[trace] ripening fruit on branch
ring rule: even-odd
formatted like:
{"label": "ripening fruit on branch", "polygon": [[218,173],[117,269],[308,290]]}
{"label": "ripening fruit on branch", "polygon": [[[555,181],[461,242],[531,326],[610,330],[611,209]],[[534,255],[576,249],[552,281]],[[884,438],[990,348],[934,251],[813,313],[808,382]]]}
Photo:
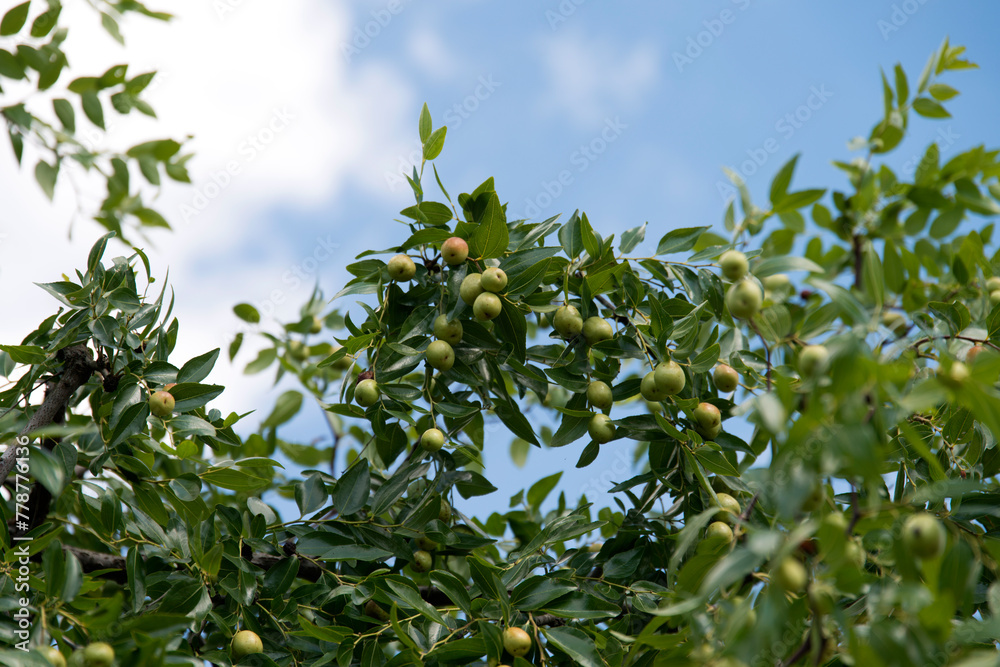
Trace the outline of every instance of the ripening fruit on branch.
{"label": "ripening fruit on branch", "polygon": [[752,319],[760,310],[762,304],[763,296],[760,287],[751,280],[742,280],[733,284],[727,292],[725,299],[726,305],[733,317],[740,319]]}
{"label": "ripening fruit on branch", "polygon": [[695,426],[695,430],[704,438],[711,440],[715,438],[721,430],[721,413],[718,407],[710,403],[702,402],[694,409]]}
{"label": "ripening fruit on branch", "polygon": [[660,363],[654,370],[654,380],[657,388],[661,393],[669,396],[678,394],[686,386],[686,377],[682,368],[673,360]]}
{"label": "ripening fruit on branch", "polygon": [[403,254],[399,254],[390,259],[388,263],[388,272],[392,280],[399,282],[403,282],[411,280],[415,276],[416,270],[416,266],[411,258]]}
{"label": "ripening fruit on branch", "polygon": [[319,317],[314,315],[312,321],[310,328],[310,334],[317,334],[321,332],[323,328],[323,321]]}
{"label": "ripening fruit on branch", "polygon": [[431,552],[437,549],[438,545],[435,541],[425,536],[421,536],[416,539],[416,543],[419,549],[424,551]]}
{"label": "ripening fruit on branch", "polygon": [[115,653],[113,647],[104,642],[93,642],[86,647],[83,652],[84,663],[88,667],[111,667],[115,659]]}
{"label": "ripening fruit on branch", "polygon": [[254,632],[247,630],[243,630],[236,633],[232,642],[232,655],[235,662],[247,655],[261,653],[263,652],[263,646],[260,637]]}
{"label": "ripening fruit on branch", "polygon": [[970,372],[968,367],[964,362],[954,361],[947,370],[939,368],[937,372],[939,378],[943,384],[953,389],[958,389],[963,386],[970,376]]}
{"label": "ripening fruit on branch", "polygon": [[710,540],[714,542],[730,542],[734,539],[734,534],[732,529],[726,522],[716,521],[709,524],[706,530],[706,540]]}
{"label": "ripening fruit on branch", "polygon": [[380,395],[380,390],[375,380],[369,379],[359,381],[355,389],[355,399],[359,406],[366,408],[373,406],[379,401]]}
{"label": "ripening fruit on branch", "polygon": [[834,588],[827,583],[814,581],[810,586],[808,594],[811,607],[820,613],[826,615],[831,613],[836,605],[836,594]]}
{"label": "ripening fruit on branch", "polygon": [[660,390],[655,381],[655,371],[650,371],[642,378],[640,386],[640,392],[644,399],[651,402],[661,402],[667,398],[666,394]]}
{"label": "ripening fruit on branch", "polygon": [[989,292],[989,297],[991,306],[995,306],[1000,303],[1000,289]]}
{"label": "ripening fruit on branch", "polygon": [[615,437],[616,429],[611,419],[607,415],[601,414],[597,414],[593,416],[588,424],[588,433],[595,442],[602,444],[609,442]]}
{"label": "ripening fruit on branch", "polygon": [[478,273],[469,273],[463,280],[460,286],[460,298],[468,305],[473,305],[477,298],[484,290],[481,283],[482,274]]}
{"label": "ripening fruit on branch", "polygon": [[587,394],[588,400],[592,406],[601,410],[609,410],[613,404],[613,391],[607,383],[597,380],[592,382],[588,385]]}
{"label": "ripening fruit on branch", "polygon": [[521,629],[516,627],[511,627],[504,630],[503,635],[503,644],[506,651],[511,655],[515,657],[522,657],[530,651],[532,645],[532,641],[528,633]]}
{"label": "ripening fruit on branch", "polygon": [[309,357],[309,349],[302,341],[294,340],[289,342],[288,347],[289,353],[292,358],[299,361],[306,361]]}
{"label": "ripening fruit on branch", "polygon": [[720,392],[727,393],[734,392],[739,383],[739,374],[729,365],[720,363],[714,370],[713,375],[713,381],[716,387]]}
{"label": "ripening fruit on branch", "polygon": [[413,570],[417,572],[427,572],[432,568],[433,558],[429,552],[423,550],[414,551],[414,558],[410,565]]}
{"label": "ripening fruit on branch", "polygon": [[506,287],[508,283],[508,279],[506,274],[502,269],[491,267],[483,271],[481,278],[481,285],[484,290],[489,292],[496,293],[502,292]]}
{"label": "ripening fruit on branch", "polygon": [[591,346],[595,344],[603,341],[612,339],[614,335],[613,329],[610,323],[603,319],[595,316],[587,318],[583,325],[582,332],[587,344]]}
{"label": "ripening fruit on branch", "polygon": [[726,493],[717,493],[719,507],[723,510],[722,515],[722,519],[729,523],[734,523],[741,513],[742,509],[738,501],[732,496]]}
{"label": "ripening fruit on branch", "polygon": [[918,558],[923,559],[932,559],[941,555],[945,549],[946,533],[942,524],[934,515],[924,512],[909,516],[904,523],[902,531],[902,536],[904,548]]}
{"label": "ripening fruit on branch", "polygon": [[746,275],[749,269],[748,261],[744,253],[737,250],[728,250],[721,255],[719,259],[719,265],[724,276],[731,281],[738,281],[743,279]]}
{"label": "ripening fruit on branch", "polygon": [[452,517],[452,509],[449,503],[443,498],[440,501],[440,506],[438,520],[446,524],[450,524]]}
{"label": "ripening fruit on branch", "polygon": [[435,452],[440,450],[443,446],[445,442],[445,436],[443,432],[436,428],[429,428],[421,435],[420,442],[421,446],[426,450],[430,452]]}
{"label": "ripening fruit on branch", "polygon": [[761,282],[765,290],[774,293],[783,293],[789,290],[791,283],[787,275],[782,273],[778,273],[761,278]]}
{"label": "ripening fruit on branch", "polygon": [[368,616],[384,623],[390,620],[389,614],[379,605],[373,600],[369,600],[364,607],[364,613]]}
{"label": "ripening fruit on branch", "polygon": [[894,333],[898,337],[902,337],[907,331],[909,327],[906,317],[900,313],[893,311],[883,311],[881,317],[881,321],[883,325]]}
{"label": "ripening fruit on branch", "polygon": [[448,266],[453,266],[460,265],[466,261],[469,253],[469,249],[467,241],[459,237],[450,237],[443,242],[441,249],[442,258]]}
{"label": "ripening fruit on branch", "polygon": [[494,319],[502,312],[502,303],[499,297],[490,292],[482,292],[476,299],[473,305],[473,311],[474,315],[478,320],[485,321],[489,321]]}
{"label": "ripening fruit on branch", "polygon": [[826,347],[822,345],[806,345],[801,351],[799,356],[798,365],[799,371],[803,378],[812,379],[817,377],[826,372],[829,364],[829,353]]}
{"label": "ripening fruit on branch", "polygon": [[970,348],[967,352],[965,362],[967,364],[972,364],[977,356],[981,353],[987,348],[977,343]]}
{"label": "ripening fruit on branch", "polygon": [[1000,277],[994,276],[987,279],[986,284],[986,291],[992,293],[992,292],[1000,290]]}
{"label": "ripening fruit on branch", "polygon": [[163,418],[168,417],[172,414],[175,406],[175,399],[169,392],[161,390],[153,393],[149,398],[149,404],[150,410],[155,416]]}
{"label": "ripening fruit on branch", "polygon": [[453,367],[455,360],[454,350],[449,343],[443,340],[435,340],[429,344],[425,352],[427,363],[433,368],[440,371],[445,372],[449,370]]}
{"label": "ripening fruit on branch", "polygon": [[59,649],[54,646],[47,646],[40,650],[44,658],[54,667],[67,667],[66,661]]}
{"label": "ripening fruit on branch", "polygon": [[462,324],[457,320],[448,320],[447,315],[441,314],[434,320],[433,327],[433,332],[435,337],[448,343],[453,346],[459,343],[462,339],[464,330]]}
{"label": "ripening fruit on branch", "polygon": [[799,594],[804,591],[808,580],[808,574],[803,564],[795,558],[787,557],[771,570],[770,579],[771,583],[777,586],[787,592]]}
{"label": "ripening fruit on branch", "polygon": [[553,318],[553,327],[559,334],[565,338],[569,338],[577,335],[581,333],[583,328],[583,320],[577,308],[571,305],[566,305],[557,309]]}

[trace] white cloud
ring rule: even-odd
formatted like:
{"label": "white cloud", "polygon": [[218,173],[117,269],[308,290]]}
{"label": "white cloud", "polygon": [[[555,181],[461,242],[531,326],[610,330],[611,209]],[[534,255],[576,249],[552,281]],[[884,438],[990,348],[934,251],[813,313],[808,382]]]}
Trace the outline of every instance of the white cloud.
{"label": "white cloud", "polygon": [[[276,209],[315,209],[351,188],[404,202],[406,191],[394,193],[385,185],[384,168],[410,149],[418,107],[412,86],[400,71],[367,53],[349,66],[340,52],[341,41],[349,39],[354,20],[342,6],[313,0],[282,5],[242,2],[220,17],[213,2],[178,0],[169,9],[178,17],[168,24],[135,18],[123,26],[127,50],[100,33],[92,9],[78,5],[67,6],[63,17],[72,28],[67,46],[74,76],[97,74],[116,63],[131,62],[130,76],[156,68],[160,73],[145,96],[159,114],[157,121],[134,113],[93,134],[97,144],[122,149],[145,139],[195,135],[186,149],[197,153],[189,165],[194,186],[168,185],[155,203],[176,229],[173,233],[154,232],[155,245],[139,242],[153,261],[154,275],[162,279],[168,268],[177,296],[175,311],[182,324],[176,362],[225,344],[238,325],[230,309],[237,301],[263,301],[277,290],[285,297],[277,312],[286,319],[297,318],[297,306],[307,298],[316,275],[340,269],[342,257],[318,263],[307,284],[293,286],[284,278],[288,268],[310,256],[299,249],[317,233],[288,227],[270,217]],[[103,230],[85,218],[76,222],[72,241],[65,234],[78,201],[62,173],[54,205],[44,199],[32,177],[34,161],[26,149],[25,167],[18,171],[9,153],[0,158],[0,310],[0,343],[15,343],[59,305],[31,283],[54,281],[84,265],[88,248]],[[223,359],[211,379],[229,387],[218,402],[221,409],[245,411],[248,405],[265,405],[266,379],[249,381]],[[77,173],[85,211],[92,212],[104,193],[100,180]],[[105,259],[127,253],[120,244],[113,244]],[[89,127],[78,108],[78,127]],[[106,119],[119,118],[106,108]],[[239,172],[226,174],[227,165]]]}
{"label": "white cloud", "polygon": [[411,31],[408,37],[406,47],[411,60],[420,68],[422,74],[429,77],[440,81],[449,79],[457,72],[457,64],[461,59],[449,52],[448,48],[437,32],[427,26],[422,26]]}
{"label": "white cloud", "polygon": [[658,82],[659,54],[655,46],[649,43],[637,43],[628,50],[603,39],[590,37],[579,30],[568,29],[541,42],[539,47],[542,63],[549,82],[540,104],[544,113],[564,115],[581,127],[599,125],[609,116],[635,109]]}

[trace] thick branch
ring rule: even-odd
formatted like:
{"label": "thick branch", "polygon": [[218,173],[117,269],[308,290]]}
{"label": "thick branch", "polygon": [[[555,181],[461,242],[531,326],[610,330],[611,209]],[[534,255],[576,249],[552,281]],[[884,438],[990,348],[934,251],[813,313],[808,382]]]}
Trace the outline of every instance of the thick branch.
{"label": "thick branch", "polygon": [[[64,362],[64,367],[59,381],[48,394],[19,435],[19,438],[27,436],[34,431],[53,423],[64,414],[70,400],[77,389],[88,381],[93,372],[100,369],[103,365],[93,360],[91,352],[84,344],[62,349],[59,354]],[[15,465],[17,448],[16,443],[9,443],[0,460],[0,486],[4,483]]]}

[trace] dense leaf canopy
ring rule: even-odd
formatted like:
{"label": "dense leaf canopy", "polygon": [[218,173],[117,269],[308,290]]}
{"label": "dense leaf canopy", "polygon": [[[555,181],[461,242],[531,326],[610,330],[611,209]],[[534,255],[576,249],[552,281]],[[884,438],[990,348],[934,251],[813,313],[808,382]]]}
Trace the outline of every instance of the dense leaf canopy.
{"label": "dense leaf canopy", "polygon": [[[141,249],[115,257],[124,220],[156,224],[128,176],[135,168],[154,186],[160,173],[186,180],[177,142],[144,143],[123,156],[90,154],[75,144],[73,104],[60,97],[58,130],[22,105],[3,108],[17,159],[27,135],[53,148],[55,159],[36,168],[40,185],[51,194],[63,159],[108,166],[109,195],[96,218],[109,228],[78,271],[42,286],[56,311],[18,344],[0,345],[5,386],[0,398],[4,487],[1,663],[44,666],[41,647],[54,645],[73,662],[107,642],[120,665],[610,665],[994,665],[1000,631],[998,495],[1000,415],[1000,261],[988,253],[1000,196],[998,153],[977,146],[942,163],[933,143],[913,172],[898,174],[877,160],[900,144],[912,119],[947,117],[943,103],[958,93],[938,77],[973,65],[945,41],[912,87],[901,66],[884,83],[884,117],[853,147],[864,155],[843,163],[844,189],[791,189],[797,157],[778,170],[766,206],[755,205],[740,180],[721,235],[710,225],[670,230],[645,254],[646,224],[605,237],[583,212],[542,221],[510,220],[492,178],[453,199],[432,163],[447,139],[424,106],[418,125],[425,162],[409,179],[416,203],[400,212],[400,233],[388,249],[362,250],[331,307],[317,291],[280,333],[262,335],[263,348],[245,370],[295,381],[253,434],[211,405],[224,389],[208,380],[221,350],[184,360],[172,353],[183,330]],[[593,498],[556,495],[560,473],[535,481],[487,517],[467,516],[463,501],[495,492],[483,454],[507,447],[522,464],[534,447],[570,447],[582,469],[608,447],[634,454],[635,468]],[[89,122],[102,125],[102,96],[120,113],[148,110],[135,97],[148,80],[126,78],[123,68],[69,84]],[[40,90],[54,85],[61,72],[58,29],[42,63],[29,47],[0,52],[0,76],[16,80],[35,70]],[[309,402],[321,405],[334,438],[329,448],[282,438],[283,427]],[[0,35],[15,35],[27,25],[28,2],[3,16]],[[39,38],[58,16],[55,4],[29,28]],[[252,305],[233,309],[247,323],[261,320]],[[298,512],[278,512],[278,496],[294,501]],[[227,351],[232,359],[244,343],[241,333]]]}

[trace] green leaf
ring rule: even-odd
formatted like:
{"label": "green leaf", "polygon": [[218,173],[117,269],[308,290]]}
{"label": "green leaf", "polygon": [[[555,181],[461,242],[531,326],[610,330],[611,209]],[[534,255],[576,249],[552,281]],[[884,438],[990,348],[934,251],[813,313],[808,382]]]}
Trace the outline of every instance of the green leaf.
{"label": "green leaf", "polygon": [[904,105],[907,101],[909,96],[909,86],[905,72],[901,65],[897,64],[894,69],[896,88],[896,96],[900,106]]}
{"label": "green leaf", "polygon": [[604,667],[604,663],[598,654],[596,645],[593,639],[582,631],[574,627],[564,626],[543,628],[543,633],[549,642],[570,657],[575,665],[579,665],[583,667]]}
{"label": "green leaf", "polygon": [[6,12],[0,22],[0,36],[8,36],[16,34],[24,25],[28,16],[30,1],[15,6]]}
{"label": "green leaf", "polygon": [[827,191],[824,189],[810,189],[791,193],[786,196],[777,204],[773,206],[774,213],[782,213],[797,210],[804,207],[812,205],[822,198]]}
{"label": "green leaf", "polygon": [[72,104],[66,99],[58,98],[53,100],[54,111],[65,129],[69,132],[75,132],[75,113]]}
{"label": "green leaf", "polygon": [[643,225],[629,229],[622,234],[619,244],[620,250],[623,254],[629,253],[633,250],[644,240],[646,228],[648,223],[643,223]]}
{"label": "green leaf", "polygon": [[509,243],[509,233],[502,207],[496,192],[490,192],[482,218],[469,241],[470,249],[470,256],[479,259],[501,257],[506,250]]}
{"label": "green leaf", "polygon": [[347,516],[355,513],[364,508],[368,500],[370,492],[370,473],[367,459],[360,458],[344,473],[337,482],[336,490],[333,497],[334,506],[341,514]]}
{"label": "green leaf", "polygon": [[719,475],[734,477],[739,477],[739,470],[720,452],[704,449],[695,452],[695,455],[704,467],[709,471]]}
{"label": "green leaf", "polygon": [[240,303],[233,307],[233,310],[237,317],[244,321],[252,324],[256,324],[260,322],[260,314],[254,306],[246,303]]}
{"label": "green leaf", "polygon": [[528,578],[516,586],[512,592],[510,598],[511,604],[516,608],[522,611],[532,611],[540,609],[551,602],[578,589],[576,586],[564,580],[553,579],[547,576],[537,575]]}
{"label": "green leaf", "polygon": [[796,154],[783,165],[774,178],[771,185],[770,194],[771,205],[776,207],[779,202],[786,197],[788,188],[800,154]]}
{"label": "green leaf", "polygon": [[195,383],[199,382],[207,377],[211,371],[220,353],[220,349],[217,348],[192,359],[185,363],[178,372],[176,382],[179,383]]}
{"label": "green leaf", "polygon": [[754,264],[752,272],[755,277],[761,278],[780,273],[802,271],[806,271],[812,273],[824,273],[824,269],[813,261],[803,257],[784,255],[764,259]]}
{"label": "green leaf", "polygon": [[301,392],[294,390],[288,390],[279,396],[271,413],[260,425],[264,428],[271,428],[276,427],[287,422],[291,419],[300,411],[303,400],[303,396]]}
{"label": "green leaf", "polygon": [[234,491],[250,491],[270,485],[270,479],[249,474],[248,472],[231,467],[226,468],[212,468],[198,475],[202,480],[215,486]]}
{"label": "green leaf", "polygon": [[428,139],[423,144],[423,158],[426,160],[433,160],[441,154],[444,144],[447,131],[447,127],[441,127],[432,132]]}
{"label": "green leaf", "polygon": [[14,362],[22,364],[37,364],[44,363],[48,356],[44,349],[38,346],[26,345],[0,345],[0,349],[9,356]]}
{"label": "green leaf", "polygon": [[657,255],[666,255],[688,251],[694,247],[698,239],[706,230],[710,229],[709,225],[703,227],[685,228],[673,230],[664,235],[659,242],[656,252]]}
{"label": "green leaf", "polygon": [[433,570],[430,574],[430,578],[436,587],[447,595],[452,602],[453,602],[468,615],[472,616],[472,602],[466,587],[465,583],[453,574],[444,570]]}
{"label": "green leaf", "polygon": [[948,118],[952,116],[941,104],[929,98],[919,97],[913,101],[913,108],[915,112],[922,116],[930,118]]}
{"label": "green leaf", "polygon": [[103,110],[96,91],[88,91],[81,94],[81,101],[84,112],[88,119],[95,125],[103,130],[105,128]]}
{"label": "green leaf", "polygon": [[548,495],[555,487],[561,478],[562,473],[561,471],[543,478],[534,483],[530,488],[527,494],[527,499],[530,506],[537,510]]}
{"label": "green leaf", "polygon": [[39,160],[35,168],[35,174],[36,180],[48,199],[52,200],[54,196],[54,190],[59,170],[59,163],[52,165],[43,160]]}
{"label": "green leaf", "polygon": [[428,106],[425,102],[419,115],[418,127],[420,140],[422,144],[426,144],[432,132],[432,121]]}
{"label": "green leaf", "polygon": [[541,610],[562,618],[577,619],[599,619],[617,616],[622,611],[618,606],[586,593],[572,593],[550,603]]}
{"label": "green leaf", "polygon": [[0,76],[16,80],[24,79],[25,75],[24,67],[18,59],[12,53],[0,48]]}

